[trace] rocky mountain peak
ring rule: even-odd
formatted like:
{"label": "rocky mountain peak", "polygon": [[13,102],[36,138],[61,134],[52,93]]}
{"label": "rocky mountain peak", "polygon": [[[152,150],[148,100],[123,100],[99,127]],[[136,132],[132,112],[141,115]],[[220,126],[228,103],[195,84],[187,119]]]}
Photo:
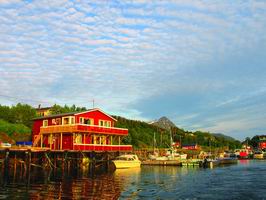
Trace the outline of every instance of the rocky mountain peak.
{"label": "rocky mountain peak", "polygon": [[151,124],[167,130],[169,130],[174,127],[176,127],[176,126],[172,121],[167,118],[167,117],[164,116],[159,119],[152,122]]}

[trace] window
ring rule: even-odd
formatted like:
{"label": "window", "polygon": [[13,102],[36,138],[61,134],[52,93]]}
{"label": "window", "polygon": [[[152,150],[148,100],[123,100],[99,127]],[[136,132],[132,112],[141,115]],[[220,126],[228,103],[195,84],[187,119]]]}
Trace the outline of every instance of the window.
{"label": "window", "polygon": [[104,121],[103,120],[99,120],[99,126],[104,126]]}
{"label": "window", "polygon": [[111,121],[103,120],[99,120],[99,126],[110,127],[111,127]]}
{"label": "window", "polygon": [[61,118],[56,118],[56,125],[61,125]]}
{"label": "window", "polygon": [[75,143],[80,144],[82,144],[82,134],[76,134],[75,141]]}
{"label": "window", "polygon": [[75,118],[74,117],[70,117],[70,124],[75,124]]}
{"label": "window", "polygon": [[64,117],[63,120],[63,124],[66,125],[64,124],[69,124],[69,118],[68,117]]}
{"label": "window", "polygon": [[90,125],[94,125],[94,120],[90,118],[88,119],[84,119],[84,123]]}
{"label": "window", "polygon": [[79,118],[79,123],[82,124],[84,124],[84,118],[82,117]]}
{"label": "window", "polygon": [[75,118],[71,116],[72,117],[63,117],[63,125],[74,124],[75,124]]}
{"label": "window", "polygon": [[48,120],[43,120],[43,126],[46,127],[48,126]]}

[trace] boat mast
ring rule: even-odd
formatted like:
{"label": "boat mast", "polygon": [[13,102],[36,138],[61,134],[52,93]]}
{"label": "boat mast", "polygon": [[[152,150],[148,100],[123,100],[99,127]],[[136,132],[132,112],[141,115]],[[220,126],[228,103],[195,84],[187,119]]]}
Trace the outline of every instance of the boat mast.
{"label": "boat mast", "polygon": [[155,154],[155,133],[154,131],[153,144],[153,154]]}

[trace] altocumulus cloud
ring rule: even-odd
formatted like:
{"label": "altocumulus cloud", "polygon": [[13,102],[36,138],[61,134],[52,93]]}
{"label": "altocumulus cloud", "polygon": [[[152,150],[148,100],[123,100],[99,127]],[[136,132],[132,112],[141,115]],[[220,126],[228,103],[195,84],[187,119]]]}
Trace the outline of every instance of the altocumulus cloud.
{"label": "altocumulus cloud", "polygon": [[64,104],[74,104],[90,107],[92,98],[96,100],[96,105],[110,112],[132,118],[150,120],[166,114],[182,127],[193,130],[197,129],[224,133],[241,138],[263,132],[266,128],[263,122],[265,118],[266,80],[265,56],[266,44],[266,3],[262,1],[188,1],[84,1],[53,0],[39,1],[1,0],[0,5],[0,84],[1,104],[13,104],[22,99],[27,103],[35,105],[41,102]]}

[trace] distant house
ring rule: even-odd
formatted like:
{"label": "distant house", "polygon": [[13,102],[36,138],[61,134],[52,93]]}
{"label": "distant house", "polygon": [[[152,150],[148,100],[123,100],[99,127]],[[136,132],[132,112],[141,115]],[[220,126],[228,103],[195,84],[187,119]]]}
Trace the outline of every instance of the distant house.
{"label": "distant house", "polygon": [[116,119],[99,109],[95,108],[95,109],[88,110],[83,112],[76,112],[44,116],[40,117],[34,119],[33,129],[32,130],[33,134],[32,138],[33,142],[33,146],[43,147],[47,147],[53,150],[66,150],[99,151],[132,151],[132,145],[121,145],[122,139],[128,135],[128,129],[120,128],[116,128],[115,125]]}
{"label": "distant house", "polygon": [[200,148],[200,146],[196,144],[183,144],[182,147],[182,149],[191,150],[199,150]]}
{"label": "distant house", "polygon": [[261,135],[260,137],[259,135],[258,147],[261,149],[266,149],[266,135]]}
{"label": "distant house", "polygon": [[37,109],[36,107],[37,116],[47,116],[51,114],[50,109],[51,111],[51,107],[43,107],[43,109],[39,103],[39,105]]}

